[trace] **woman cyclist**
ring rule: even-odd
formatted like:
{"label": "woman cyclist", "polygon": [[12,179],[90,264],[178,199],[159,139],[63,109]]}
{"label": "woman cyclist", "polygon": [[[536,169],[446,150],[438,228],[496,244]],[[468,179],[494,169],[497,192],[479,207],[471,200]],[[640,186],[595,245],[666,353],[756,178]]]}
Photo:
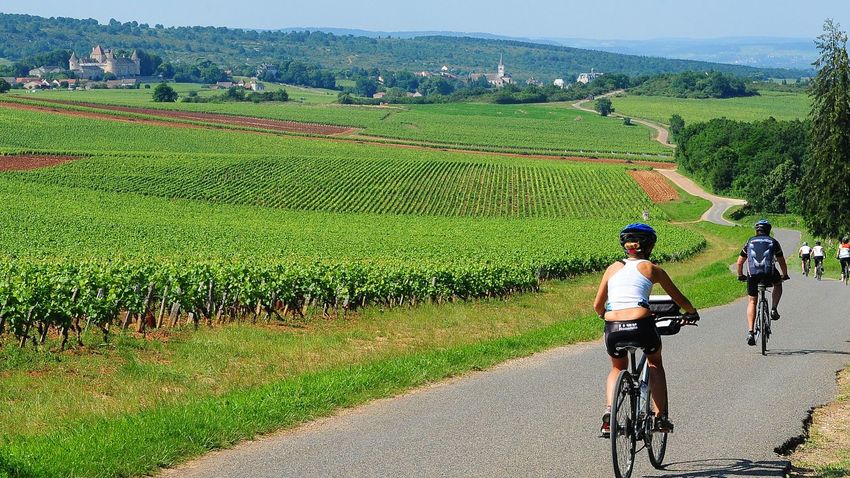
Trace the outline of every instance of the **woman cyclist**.
{"label": "woman cyclist", "polygon": [[850,237],[846,236],[842,238],[842,239],[838,249],[836,257],[840,262],[842,274],[841,281],[845,280],[846,274],[850,273],[850,251]]}
{"label": "woman cyclist", "polygon": [[635,223],[627,226],[620,232],[620,243],[629,258],[611,264],[603,275],[594,304],[597,314],[605,320],[605,344],[612,363],[612,368],[607,378],[606,393],[606,407],[600,432],[601,436],[608,437],[610,433],[610,416],[613,390],[619,373],[628,367],[628,358],[624,350],[616,350],[619,342],[639,343],[647,358],[650,370],[650,383],[656,416],[655,429],[661,432],[671,432],[674,428],[667,415],[667,389],[661,354],[661,339],[656,329],[654,320],[649,308],[649,296],[654,283],[659,284],[676,303],[689,314],[696,315],[696,309],[675,285],[663,269],[648,260],[657,239],[654,229],[646,224]]}

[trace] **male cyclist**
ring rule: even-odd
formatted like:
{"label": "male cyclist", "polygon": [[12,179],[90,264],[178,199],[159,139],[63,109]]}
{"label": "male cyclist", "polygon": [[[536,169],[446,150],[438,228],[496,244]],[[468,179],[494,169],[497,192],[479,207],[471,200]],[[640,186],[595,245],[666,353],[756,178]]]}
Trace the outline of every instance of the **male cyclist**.
{"label": "male cyclist", "polygon": [[661,342],[649,304],[649,296],[654,283],[660,284],[674,302],[691,315],[693,320],[699,320],[695,308],[681,292],[662,268],[648,261],[657,239],[654,229],[646,224],[635,223],[627,225],[620,233],[620,243],[629,258],[612,263],[603,275],[594,304],[595,312],[605,320],[605,343],[612,365],[606,384],[606,411],[603,416],[600,436],[606,438],[610,435],[610,416],[614,387],[621,371],[628,368],[629,359],[624,350],[617,346],[622,343],[636,343],[643,349],[649,365],[650,379],[655,415],[654,429],[663,432],[673,432],[673,426],[667,415],[667,388],[661,353]]}
{"label": "male cyclist", "polygon": [[846,236],[842,238],[842,239],[837,252],[836,258],[840,261],[842,274],[841,280],[844,281],[846,274],[850,273],[850,270],[847,269],[850,268],[850,237]]}
{"label": "male cyclist", "polygon": [[816,241],[816,245],[812,249],[812,256],[816,270],[820,267],[822,271],[824,256],[825,258],[825,253],[824,249],[821,244],[821,241]]}
{"label": "male cyclist", "polygon": [[812,249],[805,241],[798,251],[798,255],[801,259],[801,273],[806,274],[809,267],[810,258]]}
{"label": "male cyclist", "polygon": [[[781,317],[777,310],[782,294],[782,281],[789,279],[787,265],[779,242],[770,236],[771,224],[766,220],[760,220],[755,225],[756,236],[751,237],[744,246],[737,261],[737,273],[740,281],[746,281],[749,300],[747,311],[747,322],[748,326],[747,341],[748,345],[752,346],[756,345],[754,329],[758,284],[773,286],[771,320],[777,320]],[[778,262],[782,272],[781,277],[775,267],[774,262]],[[743,266],[746,261],[748,268],[748,275],[744,275]]]}

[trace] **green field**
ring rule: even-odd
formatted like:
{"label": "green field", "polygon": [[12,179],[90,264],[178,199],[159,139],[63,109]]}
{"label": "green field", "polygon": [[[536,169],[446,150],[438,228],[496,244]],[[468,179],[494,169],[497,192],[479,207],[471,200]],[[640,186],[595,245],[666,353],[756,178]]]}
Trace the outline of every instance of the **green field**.
{"label": "green field", "polygon": [[[458,148],[537,152],[547,154],[600,155],[654,155],[671,156],[671,150],[652,140],[653,131],[640,125],[626,126],[620,120],[574,110],[567,104],[525,105],[465,104],[414,105],[381,107],[355,106],[321,103],[315,98],[304,103],[293,101],[285,103],[152,103],[150,90],[45,91],[23,97],[30,99],[52,99],[189,111],[222,113],[314,123],[330,124],[360,128],[358,136],[425,143],[440,146]],[[294,91],[290,96],[296,99]]]}
{"label": "green field", "polygon": [[644,118],[665,124],[669,123],[670,116],[678,113],[688,123],[707,121],[714,118],[725,117],[732,120],[747,121],[763,120],[772,117],[779,120],[806,119],[810,109],[810,99],[804,94],[763,91],[759,96],[725,99],[689,99],[665,97],[641,96],[628,95],[611,99],[618,113],[628,116]]}
{"label": "green field", "polygon": [[[476,297],[535,289],[541,278],[558,278],[600,268],[622,253],[616,240],[600,247],[597,237],[614,237],[621,224],[637,219],[645,208],[656,218],[665,218],[620,166],[414,150],[219,130],[177,128],[71,117],[39,112],[0,110],[1,141],[7,152],[51,150],[81,155],[86,158],[45,170],[3,173],[0,187],[1,249],[7,258],[6,278],[25,277],[24,281],[0,281],[0,295],[19,297],[6,314],[17,334],[26,334],[29,306],[40,304],[34,315],[59,326],[84,309],[110,322],[121,308],[141,308],[141,284],[155,283],[154,297],[202,313],[205,295],[240,311],[258,302],[274,303],[274,296],[302,309],[308,305],[387,303],[461,297]],[[698,235],[659,224],[668,241],[658,245],[658,259],[690,255],[705,243]],[[81,299],[73,302],[73,287],[48,288],[31,295],[19,295],[38,284],[51,282],[79,276]],[[108,291],[109,313],[94,311],[105,304],[94,297],[100,287]],[[218,283],[214,295],[201,284]],[[119,256],[128,262],[109,262]]]}

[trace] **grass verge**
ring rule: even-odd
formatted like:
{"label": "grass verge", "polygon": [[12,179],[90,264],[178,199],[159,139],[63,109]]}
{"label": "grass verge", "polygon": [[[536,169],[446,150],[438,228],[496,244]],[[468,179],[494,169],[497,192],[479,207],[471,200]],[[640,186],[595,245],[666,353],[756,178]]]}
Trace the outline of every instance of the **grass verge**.
{"label": "grass verge", "polygon": [[711,206],[711,202],[705,199],[689,194],[671,182],[668,181],[677,191],[679,195],[679,200],[666,202],[655,203],[673,222],[691,222],[700,220],[702,216]]}
{"label": "grass verge", "polygon": [[792,458],[793,467],[791,477],[812,477],[833,478],[850,476],[850,410],[850,367],[841,372],[838,377],[839,393],[835,401],[814,411],[812,424],[809,430],[810,435],[807,441],[797,449]]}
{"label": "grass verge", "polygon": [[[126,335],[110,346],[60,355],[47,352],[22,352],[10,347],[0,348],[0,437],[0,476],[31,477],[85,476],[102,477],[142,475],[263,433],[293,426],[375,398],[391,396],[404,390],[560,345],[601,337],[602,323],[587,313],[598,281],[598,274],[545,284],[542,293],[517,296],[504,301],[486,301],[390,310],[370,309],[352,319],[331,321],[318,320],[280,325],[239,325],[195,332],[181,332],[152,341]],[[728,267],[744,238],[742,228],[727,228],[702,223],[686,226],[705,236],[709,244],[704,252],[685,262],[668,264],[666,268],[699,309],[727,302],[741,296],[743,287],[731,278]]]}

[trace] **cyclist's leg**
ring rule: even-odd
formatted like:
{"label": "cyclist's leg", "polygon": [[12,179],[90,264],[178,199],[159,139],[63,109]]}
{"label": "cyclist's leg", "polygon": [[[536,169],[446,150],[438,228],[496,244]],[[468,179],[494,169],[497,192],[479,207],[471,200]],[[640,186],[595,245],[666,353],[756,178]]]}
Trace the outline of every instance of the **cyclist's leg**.
{"label": "cyclist's leg", "polygon": [[772,309],[775,310],[777,309],[783,292],[782,285],[782,280],[777,270],[772,278],[773,291],[772,292]]}
{"label": "cyclist's leg", "polygon": [[756,305],[758,293],[758,279],[753,277],[748,277],[747,282],[747,290],[749,299],[747,309],[747,321],[748,331],[752,332],[754,330],[754,326],[756,311]]}
{"label": "cyclist's leg", "polygon": [[666,373],[664,371],[660,345],[657,351],[646,355],[650,378],[650,385],[652,393],[653,408],[657,416],[661,416],[667,413],[667,392]]}
{"label": "cyclist's leg", "polygon": [[621,371],[628,368],[628,356],[624,356],[620,358],[611,357],[612,368],[608,376],[606,384],[606,405],[609,409],[612,404],[612,397],[614,388],[618,377]]}

